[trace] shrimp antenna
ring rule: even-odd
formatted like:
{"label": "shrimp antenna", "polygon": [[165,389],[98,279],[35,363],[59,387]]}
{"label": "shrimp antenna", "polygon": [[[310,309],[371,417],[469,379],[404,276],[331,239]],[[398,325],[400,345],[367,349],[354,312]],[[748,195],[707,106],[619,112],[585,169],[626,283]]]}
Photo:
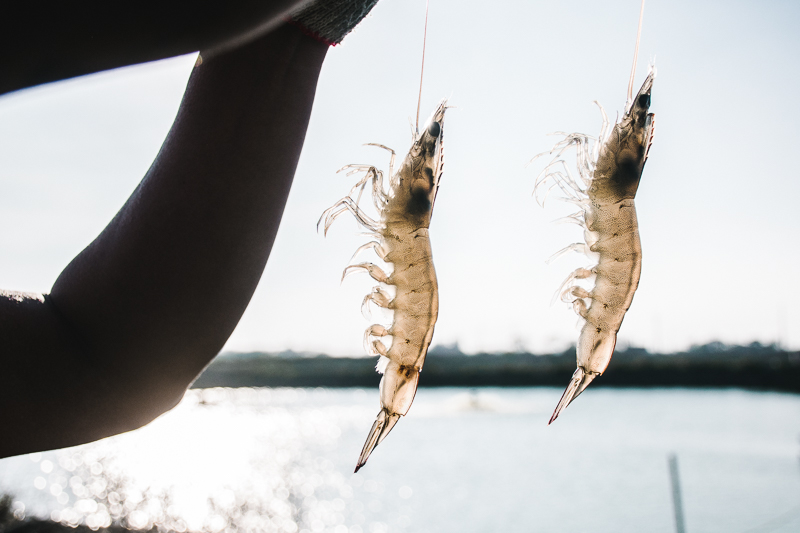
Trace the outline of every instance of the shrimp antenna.
{"label": "shrimp antenna", "polygon": [[640,41],[642,25],[645,0],[642,0],[639,19],[636,42],[635,50],[631,74],[629,82],[628,91],[626,110],[630,108],[633,98],[633,92],[635,72],[638,58],[638,53]]}
{"label": "shrimp antenna", "polygon": [[417,134],[419,134],[419,129],[418,127],[421,102],[422,86],[424,70],[425,51],[426,45],[427,30],[428,16],[429,0],[426,0],[426,6],[425,21],[423,42],[422,61],[420,80],[420,86],[418,100],[418,106],[416,116],[416,122],[415,129]]}

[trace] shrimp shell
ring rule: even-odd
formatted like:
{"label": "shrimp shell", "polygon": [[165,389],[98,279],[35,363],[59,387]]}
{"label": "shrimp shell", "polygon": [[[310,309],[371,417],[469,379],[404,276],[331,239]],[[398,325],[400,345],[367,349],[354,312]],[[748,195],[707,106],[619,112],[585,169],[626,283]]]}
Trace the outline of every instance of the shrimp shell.
{"label": "shrimp shell", "polygon": [[[377,368],[383,375],[380,385],[381,409],[370,431],[358,460],[356,472],[363,466],[374,449],[389,433],[399,419],[407,413],[413,401],[422,367],[431,341],[438,314],[438,285],[433,263],[428,229],[443,169],[443,127],[447,100],[443,100],[426,123],[421,133],[414,133],[412,146],[397,171],[393,173],[395,152],[382,145],[375,145],[391,152],[388,191],[384,191],[382,171],[367,165],[348,165],[339,171],[348,170],[348,175],[363,172],[363,176],[353,187],[348,195],[323,212],[318,225],[324,220],[325,233],[339,215],[349,210],[373,240],[360,247],[354,256],[364,250],[374,250],[381,259],[392,267],[388,275],[380,266],[367,262],[352,264],[345,268],[343,277],[354,271],[365,271],[379,283],[364,299],[362,308],[366,309],[373,304],[393,311],[393,323],[388,327],[376,323],[365,330],[365,345],[370,353],[381,355]],[[359,206],[361,196],[369,181],[374,205],[380,215],[378,220],[371,219]],[[382,339],[391,335],[392,341],[388,348]]]}
{"label": "shrimp shell", "polygon": [[[654,134],[654,114],[649,113],[652,86],[656,73],[653,66],[636,97],[629,102],[623,118],[610,129],[607,116],[599,105],[603,118],[603,127],[597,140],[580,133],[567,134],[549,153],[556,155],[538,177],[534,192],[539,201],[542,187],[549,182],[548,191],[557,186],[564,194],[564,199],[579,206],[580,211],[567,218],[584,228],[584,243],[573,243],[555,254],[550,260],[570,251],[578,251],[597,261],[594,266],[574,270],[562,284],[557,294],[564,302],[571,303],[576,313],[584,320],[577,347],[577,367],[549,422],[553,422],[558,416],[594,379],[605,371],[613,354],[619,329],[632,301],[640,279],[642,253],[634,200]],[[574,176],[562,156],[570,147],[575,147],[578,176]],[[579,285],[577,280],[593,280],[591,291]]]}

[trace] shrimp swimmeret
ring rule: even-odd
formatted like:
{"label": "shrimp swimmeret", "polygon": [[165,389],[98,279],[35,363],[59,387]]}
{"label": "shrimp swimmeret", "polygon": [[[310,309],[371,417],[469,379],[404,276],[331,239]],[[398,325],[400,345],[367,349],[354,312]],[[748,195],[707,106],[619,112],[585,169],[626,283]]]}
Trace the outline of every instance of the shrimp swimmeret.
{"label": "shrimp swimmeret", "polygon": [[[545,182],[551,182],[551,187],[558,186],[566,196],[565,200],[579,205],[580,211],[566,218],[584,228],[585,243],[571,244],[556,254],[553,258],[570,251],[582,252],[598,263],[590,268],[578,268],[568,276],[559,290],[562,301],[572,303],[574,311],[584,320],[577,347],[577,367],[551,418],[549,424],[598,376],[605,371],[613,354],[618,332],[638,286],[641,270],[641,247],[634,200],[654,134],[654,114],[649,113],[652,87],[656,72],[653,66],[636,96],[632,97],[633,71],[631,75],[625,115],[609,132],[609,121],[601,106],[603,125],[598,140],[579,133],[568,134],[549,153],[557,152],[555,157],[538,177],[535,192]],[[575,178],[561,156],[570,146],[575,146],[579,181]],[[590,290],[578,285],[576,281],[594,279],[594,286]]]}
{"label": "shrimp swimmeret", "polygon": [[[438,286],[432,259],[428,228],[443,168],[443,126],[447,100],[441,102],[420,133],[414,133],[413,144],[397,172],[393,173],[394,151],[381,145],[374,145],[391,151],[388,192],[384,190],[382,171],[367,165],[349,165],[340,170],[349,170],[348,175],[365,172],[348,194],[323,213],[325,233],[339,214],[350,211],[374,240],[360,247],[355,253],[371,249],[386,263],[393,267],[389,275],[378,266],[367,262],[351,265],[344,269],[343,277],[354,271],[363,270],[380,283],[364,299],[365,308],[371,303],[393,311],[393,321],[390,327],[374,324],[365,330],[365,343],[370,353],[382,355],[377,370],[383,373],[380,385],[381,408],[359,457],[355,472],[364,465],[375,447],[386,437],[400,418],[408,412],[414,398],[420,373],[431,341],[438,314]],[[372,219],[359,206],[361,194],[371,179],[372,183],[372,200],[380,215],[379,220]],[[389,348],[380,338],[393,337]]]}

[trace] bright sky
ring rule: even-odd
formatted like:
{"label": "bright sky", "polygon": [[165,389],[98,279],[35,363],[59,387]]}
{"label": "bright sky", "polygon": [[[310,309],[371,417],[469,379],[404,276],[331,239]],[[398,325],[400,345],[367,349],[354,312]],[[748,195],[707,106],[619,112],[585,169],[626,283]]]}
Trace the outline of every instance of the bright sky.
{"label": "bright sky", "polygon": [[[644,258],[640,287],[620,332],[620,341],[655,350],[674,350],[713,340],[734,343],[779,341],[796,350],[800,345],[800,290],[791,275],[800,263],[798,247],[800,182],[793,150],[800,145],[800,33],[800,4],[789,1],[725,1],[651,0],[646,4],[636,86],[642,83],[648,62],[655,56],[658,72],[652,100],[657,119],[656,136],[636,199]],[[430,231],[442,302],[433,344],[458,342],[465,352],[525,349],[544,353],[577,341],[576,317],[565,304],[549,305],[554,291],[570,270],[587,263],[579,255],[544,264],[551,253],[581,238],[578,227],[548,223],[573,209],[552,201],[542,210],[531,197],[537,169],[525,167],[529,158],[553,145],[552,131],[599,132],[600,116],[592,101],[598,99],[612,116],[624,106],[639,10],[639,0],[545,2],[524,0],[486,1],[431,0],[421,116],[427,116],[442,97],[451,98],[446,124],[447,160]],[[381,0],[371,16],[340,46],[331,50],[323,70],[306,143],[279,236],[260,286],[225,350],[308,350],[340,355],[362,355],[362,332],[370,323],[360,315],[360,301],[374,283],[356,275],[339,284],[340,274],[354,250],[366,241],[353,221],[343,215],[324,239],[314,228],[320,213],[348,191],[353,179],[334,172],[347,163],[388,164],[383,151],[361,145],[376,141],[404,153],[410,143],[409,119],[415,115],[425,0]],[[187,56],[35,88],[0,98],[0,288],[47,292],[62,268],[102,230],[140,180],[159,149],[177,109],[195,57]]]}

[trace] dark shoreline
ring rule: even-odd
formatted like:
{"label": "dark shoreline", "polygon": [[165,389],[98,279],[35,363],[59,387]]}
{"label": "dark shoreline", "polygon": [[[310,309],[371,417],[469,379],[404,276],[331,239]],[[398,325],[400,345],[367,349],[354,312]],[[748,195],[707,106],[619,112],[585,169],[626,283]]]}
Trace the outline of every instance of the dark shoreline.
{"label": "dark shoreline", "polygon": [[[698,350],[674,354],[652,355],[641,349],[618,350],[604,375],[592,384],[596,387],[681,387],[704,388],[727,387],[794,392],[800,392],[800,352],[789,352],[755,344],[750,346],[704,351]],[[341,358],[322,355],[308,356],[251,353],[223,355],[213,362],[194,384],[192,388],[229,387],[377,387],[381,377],[375,370],[376,357]],[[438,353],[434,349],[428,356],[422,373],[420,387],[475,387],[566,386],[575,368],[574,350],[554,355],[535,355],[524,353],[471,355]]]}

